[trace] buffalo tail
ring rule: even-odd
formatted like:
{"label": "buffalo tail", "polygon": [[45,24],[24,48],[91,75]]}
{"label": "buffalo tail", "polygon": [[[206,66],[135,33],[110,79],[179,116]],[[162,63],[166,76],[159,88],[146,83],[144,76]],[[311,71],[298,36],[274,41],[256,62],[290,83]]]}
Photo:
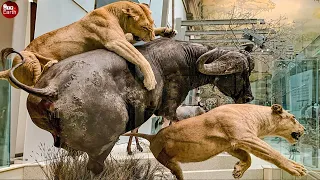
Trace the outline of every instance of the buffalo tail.
{"label": "buffalo tail", "polygon": [[22,61],[13,67],[9,71],[9,78],[12,82],[13,84],[27,92],[31,94],[45,99],[58,97],[57,96],[58,92],[57,91],[55,88],[49,86],[44,88],[36,88],[30,87],[18,81],[13,74],[14,70],[25,63],[25,59],[24,58],[20,53],[13,50],[12,53],[16,53],[17,54],[21,57]]}
{"label": "buffalo tail", "polygon": [[139,133],[126,133],[121,136],[134,136],[143,138],[149,141],[149,142],[153,142],[152,141],[156,135],[151,135]]}

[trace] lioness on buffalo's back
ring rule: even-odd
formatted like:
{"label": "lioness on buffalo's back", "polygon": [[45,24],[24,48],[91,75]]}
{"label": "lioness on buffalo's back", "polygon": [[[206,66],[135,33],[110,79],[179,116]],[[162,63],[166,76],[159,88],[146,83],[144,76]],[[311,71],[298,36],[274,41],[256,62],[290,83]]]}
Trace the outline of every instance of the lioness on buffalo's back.
{"label": "lioness on buffalo's back", "polygon": [[[127,1],[119,1],[94,10],[78,21],[66,26],[42,35],[33,40],[21,53],[27,62],[21,67],[17,69],[14,73],[19,81],[31,87],[36,83],[42,72],[49,68],[54,64],[71,56],[92,50],[97,49],[105,48],[116,53],[140,68],[144,76],[144,84],[147,89],[151,90],[155,88],[156,82],[153,72],[149,63],[139,51],[131,44],[126,39],[125,33],[131,33],[134,38],[138,38],[145,41],[150,41],[155,38],[155,34],[162,35],[168,29],[164,28],[158,28],[154,30],[153,26],[154,24],[149,7],[145,4],[141,4]],[[1,52],[2,63],[10,53],[14,52],[12,48],[7,48]],[[0,79],[8,79],[9,75],[9,70],[0,72]],[[21,58],[16,55],[13,61],[13,66],[21,62]]]}
{"label": "lioness on buffalo's back", "polygon": [[182,180],[183,176],[182,171],[178,163],[197,162],[206,160],[222,152],[227,152],[231,155],[241,160],[235,164],[233,174],[234,178],[241,178],[243,174],[251,165],[251,158],[249,152],[260,158],[272,163],[293,175],[298,176],[306,175],[306,169],[301,165],[283,156],[260,138],[268,136],[281,136],[293,144],[297,142],[304,132],[304,127],[293,117],[295,116],[282,109],[281,105],[275,104],[271,107],[248,104],[229,104],[220,106],[202,115],[183,120],[176,123],[161,130],[156,135],[151,135],[136,133],[127,133],[126,136],[136,136],[144,138],[150,141],[150,150],[159,162],[171,170],[178,180]]}

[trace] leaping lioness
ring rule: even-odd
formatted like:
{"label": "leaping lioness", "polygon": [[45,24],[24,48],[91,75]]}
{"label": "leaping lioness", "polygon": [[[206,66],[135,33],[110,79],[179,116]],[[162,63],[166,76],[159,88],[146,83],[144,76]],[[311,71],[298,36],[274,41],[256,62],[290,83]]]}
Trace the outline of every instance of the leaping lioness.
{"label": "leaping lioness", "polygon": [[250,153],[273,164],[295,176],[301,176],[306,175],[306,169],[301,165],[283,156],[260,138],[268,136],[280,136],[286,139],[292,144],[297,142],[300,137],[304,132],[304,127],[297,121],[293,115],[282,109],[281,105],[275,104],[271,107],[248,104],[230,104],[220,106],[208,112],[201,115],[180,121],[161,130],[155,135],[151,135],[136,133],[128,133],[124,136],[136,136],[144,138],[150,141],[150,149],[157,160],[169,169],[179,180],[183,179],[182,171],[178,163],[197,162],[206,160],[224,151],[241,160],[235,164],[233,174],[234,178],[241,178],[246,170],[251,166],[251,160]]}
{"label": "leaping lioness", "polygon": [[[156,82],[152,69],[149,63],[139,51],[131,44],[127,40],[125,34],[130,33],[136,38],[146,41],[150,41],[154,39],[155,35],[162,35],[166,32],[168,36],[174,35],[174,31],[168,32],[168,28],[153,28],[154,21],[151,16],[151,12],[149,8],[146,4],[142,4],[126,1],[119,1],[94,10],[78,21],[66,26],[42,35],[33,40],[20,54],[25,58],[26,62],[14,72],[15,77],[21,82],[29,86],[33,86],[37,81],[43,71],[50,67],[54,64],[71,56],[96,49],[105,48],[116,53],[140,68],[144,76],[144,84],[147,89],[151,90],[155,88]],[[1,57],[3,65],[8,55],[15,52],[12,48],[7,48],[1,51]],[[4,79],[9,80],[9,70],[0,72],[0,79]],[[15,56],[13,63],[14,66],[22,61],[20,56]]]}

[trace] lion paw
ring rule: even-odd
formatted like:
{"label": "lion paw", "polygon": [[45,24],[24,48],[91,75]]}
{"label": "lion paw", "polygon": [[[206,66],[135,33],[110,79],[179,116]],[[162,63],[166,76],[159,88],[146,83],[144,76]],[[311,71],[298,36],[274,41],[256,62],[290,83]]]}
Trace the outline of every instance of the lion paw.
{"label": "lion paw", "polygon": [[175,37],[177,35],[177,31],[169,28],[166,28],[160,35],[160,36],[170,38]]}
{"label": "lion paw", "polygon": [[291,175],[298,176],[302,176],[306,175],[307,171],[304,167],[304,166],[293,161],[289,161],[289,163],[285,163],[285,167],[284,169],[288,171]]}
{"label": "lion paw", "polygon": [[134,36],[132,36],[134,35],[130,33],[126,33],[125,36],[126,40],[132,44],[136,43],[137,42]]}
{"label": "lion paw", "polygon": [[43,69],[43,73],[46,71],[55,64],[59,62],[57,60],[53,60],[51,61],[50,61],[45,65]]}
{"label": "lion paw", "polygon": [[243,167],[245,166],[240,164],[242,163],[238,162],[234,167],[234,170],[232,174],[235,179],[238,179],[242,177],[243,175],[243,174],[247,168]]}

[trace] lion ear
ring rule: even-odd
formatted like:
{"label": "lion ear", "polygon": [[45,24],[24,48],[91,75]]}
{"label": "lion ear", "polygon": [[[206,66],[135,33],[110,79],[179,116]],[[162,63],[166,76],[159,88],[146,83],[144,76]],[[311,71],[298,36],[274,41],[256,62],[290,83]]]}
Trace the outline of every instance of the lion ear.
{"label": "lion ear", "polygon": [[136,21],[139,19],[139,15],[138,14],[134,12],[132,8],[125,8],[127,9],[122,9],[122,12],[127,15],[131,17]]}
{"label": "lion ear", "polygon": [[280,114],[283,112],[283,109],[281,105],[277,104],[273,104],[271,108],[273,113]]}
{"label": "lion ear", "polygon": [[143,5],[148,6],[146,7],[150,8],[149,4],[145,3],[140,3]]}

